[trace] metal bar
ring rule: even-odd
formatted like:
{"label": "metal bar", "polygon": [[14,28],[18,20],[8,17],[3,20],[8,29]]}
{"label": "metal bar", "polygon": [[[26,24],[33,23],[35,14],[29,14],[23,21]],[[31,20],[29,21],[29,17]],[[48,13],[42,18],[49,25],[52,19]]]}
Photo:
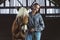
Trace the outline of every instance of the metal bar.
{"label": "metal bar", "polygon": [[54,1],[50,0],[48,0],[56,6],[58,6]]}
{"label": "metal bar", "polygon": [[36,3],[36,0],[34,0],[32,4],[31,4],[32,6],[35,1]]}
{"label": "metal bar", "polygon": [[[10,7],[0,7],[0,9],[14,9],[22,7],[22,6],[12,6]],[[44,7],[46,6],[42,6],[39,8],[48,8],[46,9],[51,8],[60,9],[60,7],[52,6],[48,6]],[[23,7],[27,7],[25,6],[23,6]],[[31,7],[29,6],[28,6],[29,8]]]}
{"label": "metal bar", "polygon": [[54,6],[48,6],[44,7],[46,6],[41,6],[41,8],[60,8],[60,7]]}
{"label": "metal bar", "polygon": [[[11,6],[11,0],[9,0],[9,6]],[[10,13],[10,8],[9,10],[9,15]]]}
{"label": "metal bar", "polygon": [[5,5],[5,0],[4,3],[4,8],[6,4]]}
{"label": "metal bar", "polygon": [[18,0],[17,0],[21,5],[23,8],[23,4]]}
{"label": "metal bar", "polygon": [[49,6],[51,6],[51,1],[49,0]]}
{"label": "metal bar", "polygon": [[28,7],[28,0],[26,0],[26,7]]}
{"label": "metal bar", "polygon": [[[47,13],[49,14],[45,14],[49,16],[50,15],[55,15],[60,16],[60,13],[51,13],[53,14]],[[8,14],[12,14],[12,13],[6,13]],[[4,13],[0,13],[1,14],[6,14]],[[13,14],[17,14],[18,13],[14,13]],[[43,13],[42,13],[42,14],[46,15]]]}
{"label": "metal bar", "polygon": [[45,1],[45,16],[47,13],[46,2],[46,0]]}

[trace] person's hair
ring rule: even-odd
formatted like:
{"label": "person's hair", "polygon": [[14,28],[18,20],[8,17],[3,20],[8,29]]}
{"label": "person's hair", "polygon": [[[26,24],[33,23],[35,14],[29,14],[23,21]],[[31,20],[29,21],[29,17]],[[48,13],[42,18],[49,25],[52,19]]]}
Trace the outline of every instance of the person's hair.
{"label": "person's hair", "polygon": [[[41,6],[37,3],[35,3],[31,5],[31,11],[33,8],[33,6],[37,5]],[[40,7],[38,11],[37,13],[41,12],[40,11]]]}

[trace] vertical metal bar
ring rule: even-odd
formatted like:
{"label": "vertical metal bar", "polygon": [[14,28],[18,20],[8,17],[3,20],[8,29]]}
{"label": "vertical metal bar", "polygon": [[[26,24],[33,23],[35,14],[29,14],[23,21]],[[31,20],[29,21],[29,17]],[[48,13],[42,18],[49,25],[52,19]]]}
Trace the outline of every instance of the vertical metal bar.
{"label": "vertical metal bar", "polygon": [[28,7],[28,0],[26,0],[26,7]]}
{"label": "vertical metal bar", "polygon": [[[11,0],[9,0],[9,8],[11,5]],[[9,15],[10,13],[10,8],[9,10]]]}
{"label": "vertical metal bar", "polygon": [[49,6],[51,6],[51,1],[49,0]]}
{"label": "vertical metal bar", "polygon": [[5,5],[5,0],[4,3],[4,8],[6,4]]}
{"label": "vertical metal bar", "polygon": [[9,1],[10,3],[10,0]]}
{"label": "vertical metal bar", "polygon": [[36,3],[36,0],[35,1]]}
{"label": "vertical metal bar", "polygon": [[45,1],[45,16],[47,13],[47,9],[46,4],[46,0]]}

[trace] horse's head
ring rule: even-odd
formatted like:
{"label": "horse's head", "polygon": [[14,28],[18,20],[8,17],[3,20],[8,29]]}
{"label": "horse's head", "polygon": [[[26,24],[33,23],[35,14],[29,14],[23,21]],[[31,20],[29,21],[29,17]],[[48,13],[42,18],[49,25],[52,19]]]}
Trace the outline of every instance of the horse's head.
{"label": "horse's head", "polygon": [[30,11],[25,8],[23,7],[19,9],[19,14],[18,12],[17,17],[20,17],[20,21],[24,24],[27,24],[28,22],[29,12]]}
{"label": "horse's head", "polygon": [[[14,38],[17,37],[15,38],[20,38],[20,37],[24,39],[26,34],[27,26],[26,24],[28,23],[29,12],[28,11],[26,8],[22,7],[23,8],[20,8],[15,21],[14,22],[12,28],[12,33]],[[21,24],[25,24],[23,25],[21,27]],[[21,31],[22,29],[23,31]],[[22,32],[24,31],[24,33]]]}

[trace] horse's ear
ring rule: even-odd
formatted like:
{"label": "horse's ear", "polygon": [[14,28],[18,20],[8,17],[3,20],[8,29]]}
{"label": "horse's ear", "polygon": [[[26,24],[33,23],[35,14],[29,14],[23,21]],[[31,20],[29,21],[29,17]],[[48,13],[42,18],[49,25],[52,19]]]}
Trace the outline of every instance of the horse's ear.
{"label": "horse's ear", "polygon": [[18,12],[21,7],[18,7],[17,10]]}
{"label": "horse's ear", "polygon": [[17,11],[19,11],[19,8],[17,8]]}
{"label": "horse's ear", "polygon": [[28,10],[29,10],[29,7],[24,7]]}

